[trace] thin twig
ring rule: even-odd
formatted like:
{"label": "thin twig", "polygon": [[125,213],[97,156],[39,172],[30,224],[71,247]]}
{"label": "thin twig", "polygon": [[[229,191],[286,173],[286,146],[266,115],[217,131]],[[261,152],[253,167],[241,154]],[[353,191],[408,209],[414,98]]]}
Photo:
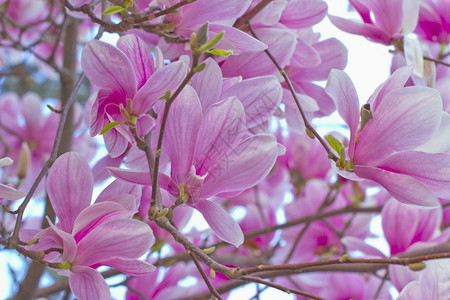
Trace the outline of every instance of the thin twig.
{"label": "thin twig", "polygon": [[222,298],[218,292],[217,292],[204,272],[197,258],[191,251],[188,252],[197,268],[207,286],[212,295],[216,297],[217,299],[222,300]]}
{"label": "thin twig", "polygon": [[[310,123],[306,116],[306,115],[301,105],[294,88],[287,74],[275,58],[268,49],[264,50],[264,51],[276,67],[285,80],[294,99],[298,109],[300,113],[305,124],[306,129],[310,131],[318,140],[323,146],[327,153],[329,158],[336,162],[340,159],[333,153],[328,145],[322,138],[320,135]],[[253,29],[250,23],[247,23],[249,30],[254,37],[259,40],[258,36]]]}
{"label": "thin twig", "polygon": [[280,290],[289,294],[293,293],[294,294],[300,295],[311,299],[319,300],[323,300],[323,298],[318,297],[314,295],[298,290],[290,288],[285,287],[275,283],[265,280],[262,279],[258,277],[248,276],[241,276],[241,280],[252,282],[260,283],[274,288]]}

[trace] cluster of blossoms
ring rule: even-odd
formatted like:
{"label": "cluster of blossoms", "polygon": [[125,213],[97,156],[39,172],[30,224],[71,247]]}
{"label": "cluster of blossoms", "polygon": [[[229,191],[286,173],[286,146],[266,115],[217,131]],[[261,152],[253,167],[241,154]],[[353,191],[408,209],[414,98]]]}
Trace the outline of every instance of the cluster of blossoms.
{"label": "cluster of blossoms", "polygon": [[[349,0],[363,22],[329,15],[325,0],[198,0],[194,1],[158,0],[113,1],[106,9],[104,1],[76,0],[46,3],[48,14],[38,13],[36,4],[21,0],[15,4],[0,0],[5,21],[0,27],[9,42],[0,45],[9,49],[28,50],[43,64],[54,58],[53,68],[63,79],[66,53],[60,39],[65,22],[80,22],[77,40],[85,41],[96,27],[122,32],[115,45],[96,39],[84,43],[81,54],[75,57],[91,85],[91,95],[82,108],[77,102],[73,112],[72,149],[49,164],[58,137],[60,115],[65,113],[58,103],[46,114],[38,94],[5,92],[0,95],[0,201],[6,213],[0,215],[2,243],[67,275],[71,292],[79,299],[109,299],[111,289],[97,269],[104,265],[125,274],[126,299],[176,299],[202,296],[234,280],[214,267],[218,264],[236,269],[264,265],[280,266],[316,262],[317,268],[275,277],[272,284],[290,290],[297,290],[326,299],[390,299],[395,289],[402,299],[444,299],[450,292],[450,261],[446,259],[426,261],[426,267],[391,265],[361,271],[318,264],[322,261],[355,258],[383,258],[408,257],[447,244],[450,237],[450,142],[450,77],[448,44],[450,35],[450,1],[416,0]],[[326,18],[342,30],[394,48],[391,77],[381,83],[361,108],[355,86],[343,70],[347,64],[347,48],[335,38],[323,39],[312,27]],[[26,217],[24,227],[18,231],[29,196],[21,202],[31,188],[37,201],[45,192],[55,215],[32,221],[36,216]],[[332,132],[321,138],[312,125],[314,121],[337,111],[349,128],[348,135]],[[370,224],[381,218],[382,239],[390,248],[384,252],[367,242],[375,236]],[[98,146],[91,137],[102,135],[107,155],[95,160]],[[107,179],[112,182],[92,201],[94,187]],[[201,214],[207,229],[192,229],[191,222]],[[197,279],[196,289],[178,284],[189,276]],[[45,183],[38,185],[40,171],[50,166]],[[202,249],[215,260],[203,259],[192,249]],[[7,53],[0,56],[2,68],[8,69]],[[196,260],[183,259],[187,250]],[[49,223],[46,229],[33,223]]]}

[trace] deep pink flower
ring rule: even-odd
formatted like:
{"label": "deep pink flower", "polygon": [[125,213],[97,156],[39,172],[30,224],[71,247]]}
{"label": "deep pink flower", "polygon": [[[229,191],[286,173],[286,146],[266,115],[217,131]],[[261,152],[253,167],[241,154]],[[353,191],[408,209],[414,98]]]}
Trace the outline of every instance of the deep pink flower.
{"label": "deep pink flower", "polygon": [[[385,188],[394,198],[403,203],[434,207],[440,205],[436,197],[450,197],[450,186],[446,168],[450,163],[450,155],[442,153],[428,153],[414,150],[418,147],[427,142],[439,128],[443,115],[442,102],[438,92],[432,89],[423,87],[403,87],[413,69],[409,66],[398,70],[384,83],[378,87],[365,106],[366,114],[369,109],[374,117],[365,119],[366,123],[363,129],[360,124],[360,114],[358,98],[353,84],[348,76],[342,71],[332,70],[327,84],[326,91],[335,102],[339,113],[350,128],[350,141],[346,150],[347,160],[355,173],[341,171],[342,175],[350,179],[363,178],[373,180]],[[347,166],[339,166],[343,171]]]}
{"label": "deep pink flower", "polygon": [[444,43],[448,44],[450,41],[450,1],[446,0],[421,0],[420,5],[418,24],[415,31],[420,37],[432,42]]}
{"label": "deep pink flower", "polygon": [[[98,134],[108,123],[116,121],[123,122],[124,120],[120,110],[121,105],[128,110],[132,117],[136,118],[136,125],[139,136],[145,135],[155,124],[154,120],[145,113],[169,90],[174,90],[181,82],[185,76],[187,69],[186,65],[181,61],[162,66],[162,54],[157,50],[157,59],[155,64],[152,54],[146,44],[138,37],[134,35],[125,35],[118,40],[117,47],[95,40],[88,42],[82,53],[81,63],[86,75],[92,83],[101,88],[92,107],[90,119],[90,131],[92,136]],[[119,125],[104,134],[105,143],[111,157],[116,157],[124,153],[133,139],[127,126]],[[129,106],[127,100],[131,101]]]}

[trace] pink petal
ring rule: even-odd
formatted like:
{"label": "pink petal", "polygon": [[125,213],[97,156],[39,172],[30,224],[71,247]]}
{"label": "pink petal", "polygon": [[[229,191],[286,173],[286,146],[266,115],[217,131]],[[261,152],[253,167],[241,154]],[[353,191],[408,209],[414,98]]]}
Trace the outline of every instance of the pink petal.
{"label": "pink petal", "polygon": [[[74,226],[72,233],[74,236],[76,241],[78,242],[98,225],[115,219],[126,219],[132,217],[136,211],[127,210],[120,204],[115,202],[109,201],[105,201],[107,202],[96,203],[83,210],[80,214],[75,221]],[[130,195],[121,195],[121,197],[134,198]]]}
{"label": "pink petal", "polygon": [[385,256],[380,250],[366,243],[362,239],[350,236],[346,236],[341,239],[342,244],[346,246],[349,249],[347,250],[360,251],[365,255],[376,258],[384,258]]}
{"label": "pink petal", "polygon": [[126,55],[130,62],[135,72],[136,76],[137,85],[137,89],[140,89],[145,83],[155,70],[154,64],[153,57],[148,47],[141,38],[133,34],[127,34],[127,35],[120,37],[117,42],[117,47]]}
{"label": "pink petal", "polygon": [[30,136],[34,136],[36,137],[40,136],[40,131],[42,131],[42,126],[45,120],[44,116],[41,113],[41,101],[40,97],[36,94],[29,92],[22,97],[23,104],[22,106],[23,110],[23,116],[25,119],[25,123],[28,132]]}
{"label": "pink petal", "polygon": [[450,155],[442,153],[428,153],[416,151],[407,151],[393,154],[383,161],[379,163],[378,167],[388,170],[392,172],[396,172],[413,177],[429,188],[437,197],[447,199],[450,197],[450,179],[448,175],[448,167],[450,164]]}
{"label": "pink petal", "polygon": [[76,241],[75,240],[71,234],[64,231],[58,228],[47,218],[49,224],[52,230],[60,237],[62,241],[63,253],[62,255],[64,260],[70,263],[72,263],[77,251]]}
{"label": "pink petal", "polygon": [[171,63],[157,70],[138,91],[132,100],[131,107],[131,112],[137,116],[144,114],[169,90],[173,93],[185,77],[187,72],[187,66],[181,61]]}
{"label": "pink petal", "polygon": [[[213,1],[207,0],[198,0],[183,7],[183,20],[181,26],[185,28],[197,29],[201,25],[208,21],[210,22],[223,21],[232,21],[241,16],[245,12],[252,2],[251,0],[217,0]],[[216,9],[220,6],[220,10]]]}
{"label": "pink petal", "polygon": [[121,164],[124,158],[124,156],[119,156],[114,158],[110,158],[112,157],[108,154],[102,158],[96,163],[92,169],[93,176],[94,178],[94,182],[97,183],[105,180],[111,176],[107,170],[106,168],[109,167],[119,167]]}
{"label": "pink petal", "polygon": [[162,151],[166,152],[170,158],[172,163],[171,176],[176,182],[181,182],[186,174],[190,172],[193,161],[196,141],[202,118],[202,110],[200,102],[194,89],[190,86],[186,86],[171,106],[166,127],[164,139],[164,145]]}
{"label": "pink petal", "polygon": [[211,201],[207,200],[199,200],[192,206],[196,209],[202,214],[209,225],[216,235],[221,239],[238,247],[244,242],[244,236],[241,229],[236,221],[221,207],[217,204]]}
{"label": "pink petal", "polygon": [[97,271],[92,268],[84,266],[73,266],[71,269],[72,273],[70,275],[69,282],[71,290],[75,297],[81,300],[89,300],[110,299],[111,297],[108,285],[104,279]]}
{"label": "pink petal", "polygon": [[[117,131],[117,128],[114,128],[104,133],[103,137],[104,139],[105,145],[109,154],[112,158],[116,158],[124,154],[128,147],[129,143],[129,138],[127,138],[123,135]],[[123,125],[119,125],[115,127],[119,127]]]}
{"label": "pink petal", "polygon": [[426,300],[422,298],[418,298],[421,294],[421,289],[418,281],[414,281],[409,283],[408,283],[401,292],[398,297],[397,300],[416,300],[420,299],[421,300]]}
{"label": "pink petal", "polygon": [[132,64],[122,51],[111,45],[101,41],[93,40],[88,42],[82,52],[81,65],[88,78],[96,85],[103,88],[107,87],[117,91],[125,98],[129,98],[132,99],[136,92],[136,76]]}
{"label": "pink petal", "polygon": [[289,2],[282,14],[280,21],[289,28],[294,29],[301,29],[310,27],[318,23],[326,16],[328,7],[325,1],[318,0],[294,0]]}
{"label": "pink petal", "polygon": [[359,100],[354,86],[351,80],[345,72],[333,69],[330,73],[328,81],[325,90],[328,95],[334,100],[337,110],[339,114],[349,127],[350,131],[349,156],[353,158],[355,136],[359,125]]}
{"label": "pink petal", "polygon": [[364,36],[370,40],[375,42],[380,43],[387,45],[391,44],[392,37],[387,33],[382,30],[375,25],[363,23],[359,23],[336,16],[328,15],[328,17],[332,24],[341,30],[353,34],[360,35]]}
{"label": "pink petal", "polygon": [[296,50],[289,64],[296,67],[311,68],[317,66],[321,63],[321,59],[319,53],[311,46],[298,37],[297,42]]}
{"label": "pink petal", "polygon": [[418,222],[420,215],[418,208],[403,204],[393,199],[391,199],[384,205],[382,213],[382,225],[384,234],[391,250],[391,256],[406,250],[411,245],[414,236],[418,228]]}
{"label": "pink petal", "polygon": [[442,116],[442,102],[438,92],[430,88],[418,87],[408,87],[395,90],[385,96],[375,112],[373,112],[373,118],[368,121],[363,130],[358,137],[358,142],[354,156],[354,162],[357,164],[374,164],[396,151],[404,151],[411,150],[426,142],[439,127]]}
{"label": "pink petal", "polygon": [[155,127],[156,123],[155,119],[149,115],[145,114],[144,114],[137,119],[136,124],[136,129],[138,137],[143,137],[149,133],[151,129],[153,129]]}
{"label": "pink petal", "polygon": [[371,111],[376,111],[379,105],[382,101],[384,97],[392,91],[403,87],[406,83],[412,74],[414,67],[411,65],[403,67],[398,69],[382,84],[376,89],[367,102],[371,105]]}
{"label": "pink petal", "polygon": [[152,231],[148,225],[140,221],[128,219],[116,219],[99,225],[86,235],[77,245],[77,255],[74,261],[74,264],[90,266],[111,258],[136,259],[143,255],[150,248],[153,243],[153,236]]}
{"label": "pink petal", "polygon": [[90,111],[89,120],[90,134],[92,137],[100,133],[103,128],[105,127],[108,122],[108,120],[105,114],[105,107],[112,103],[118,104],[122,104],[126,107],[126,99],[120,93],[115,90],[107,88],[104,88],[99,90],[97,97],[93,103]]}
{"label": "pink petal", "polygon": [[75,152],[71,152],[61,155],[55,162],[48,173],[47,182],[47,191],[51,202],[59,221],[60,228],[67,232],[72,232],[73,224],[76,218],[83,209],[89,206],[91,201],[93,188],[93,177],[89,166],[82,156]]}
{"label": "pink petal", "polygon": [[258,52],[267,49],[267,45],[248,34],[242,31],[231,26],[224,25],[220,24],[209,24],[210,39],[211,38],[220,32],[225,30],[225,35],[215,47],[219,49],[230,50],[233,52],[233,55],[237,55],[243,52]]}
{"label": "pink petal", "polygon": [[441,260],[433,260],[427,262],[427,268],[421,272],[419,283],[420,284],[421,294],[423,298],[432,299],[445,299],[449,297],[450,291],[450,259],[445,259]]}
{"label": "pink petal", "polygon": [[133,196],[135,200],[130,203],[126,204],[125,202],[121,201],[117,202],[126,208],[130,210],[135,210],[138,206],[137,200],[141,198],[142,194],[142,188],[138,185],[133,184],[119,180],[115,180],[102,191],[98,196],[95,203],[99,203],[107,201],[111,201],[113,199],[119,200],[116,196],[123,195],[129,195]]}
{"label": "pink petal", "polygon": [[281,102],[282,96],[282,88],[279,82],[275,76],[263,76],[259,77],[251,78],[240,82],[235,85],[222,94],[222,98],[233,96],[238,97],[245,109],[247,127],[253,127],[261,124],[274,114]]}
{"label": "pink petal", "polygon": [[261,181],[269,173],[275,162],[278,152],[277,142],[274,136],[261,134],[250,137],[243,141],[226,155],[221,158],[209,171],[202,188],[202,197],[207,198],[222,192],[242,191],[253,186]]}
{"label": "pink petal", "polygon": [[330,38],[314,44],[313,47],[320,57],[320,64],[316,67],[312,68],[300,67],[290,69],[290,77],[295,81],[321,81],[327,79],[331,70],[333,69],[344,69],[347,64],[348,51],[344,44],[334,38]]}
{"label": "pink petal", "polygon": [[196,169],[196,173],[201,176],[207,173],[210,168],[223,156],[227,154],[232,149],[241,141],[246,130],[244,108],[237,97],[230,97],[212,105],[206,110],[197,136],[197,142],[195,147],[194,162]]}
{"label": "pink petal", "polygon": [[219,101],[219,97],[221,93],[222,89],[222,72],[220,68],[216,62],[211,58],[207,58],[204,62],[206,66],[204,70],[194,75],[192,82],[193,87],[197,93],[204,111],[211,105]]}
{"label": "pink petal", "polygon": [[129,260],[118,258],[113,258],[108,260],[102,261],[101,264],[112,267],[120,271],[130,275],[138,276],[146,274],[155,271],[156,267],[146,262],[138,260]]}
{"label": "pink petal", "polygon": [[[257,53],[245,53],[235,56],[228,57],[221,66],[223,74],[227,77],[240,76],[247,78],[279,73],[273,63],[264,52],[259,52]],[[283,68],[288,64],[295,50],[296,42],[296,36],[289,30],[280,24],[275,28],[257,28],[255,31],[262,42],[269,46],[269,50]]]}
{"label": "pink petal", "polygon": [[386,32],[392,35],[392,34],[399,33],[401,28],[403,17],[410,17],[408,16],[403,16],[403,5],[402,5],[405,0],[380,0],[376,1],[366,0],[360,0],[360,2],[368,8],[373,14],[375,18],[375,22],[377,26],[381,28]]}
{"label": "pink petal", "polygon": [[432,208],[440,205],[436,197],[426,186],[416,179],[410,176],[391,172],[376,167],[356,165],[354,168],[355,174],[360,177],[372,180],[384,187],[394,198],[402,203],[428,207]]}
{"label": "pink petal", "polygon": [[0,184],[0,198],[3,198],[9,200],[16,200],[26,196],[28,194],[27,193],[20,191],[17,190],[12,187],[8,186],[9,185]]}

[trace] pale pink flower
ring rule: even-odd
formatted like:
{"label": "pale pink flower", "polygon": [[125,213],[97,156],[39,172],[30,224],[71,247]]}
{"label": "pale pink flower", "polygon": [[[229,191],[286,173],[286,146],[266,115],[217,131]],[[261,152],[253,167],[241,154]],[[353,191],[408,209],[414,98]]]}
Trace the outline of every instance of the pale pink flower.
{"label": "pale pink flower", "polygon": [[[442,102],[438,92],[432,89],[423,87],[410,87],[402,88],[412,72],[412,67],[406,67],[398,70],[384,83],[380,85],[364,107],[366,115],[363,129],[360,124],[360,114],[359,103],[355,88],[349,77],[342,71],[332,70],[327,84],[326,91],[334,100],[339,113],[350,128],[350,141],[346,150],[346,166],[340,165],[342,175],[350,179],[370,179],[384,187],[394,198],[403,203],[434,207],[440,205],[436,197],[450,197],[450,186],[446,168],[450,163],[450,155],[442,153],[429,153],[414,150],[426,142],[439,128],[443,116]],[[370,110],[372,118],[367,116]],[[355,172],[343,171],[345,169]]]}

